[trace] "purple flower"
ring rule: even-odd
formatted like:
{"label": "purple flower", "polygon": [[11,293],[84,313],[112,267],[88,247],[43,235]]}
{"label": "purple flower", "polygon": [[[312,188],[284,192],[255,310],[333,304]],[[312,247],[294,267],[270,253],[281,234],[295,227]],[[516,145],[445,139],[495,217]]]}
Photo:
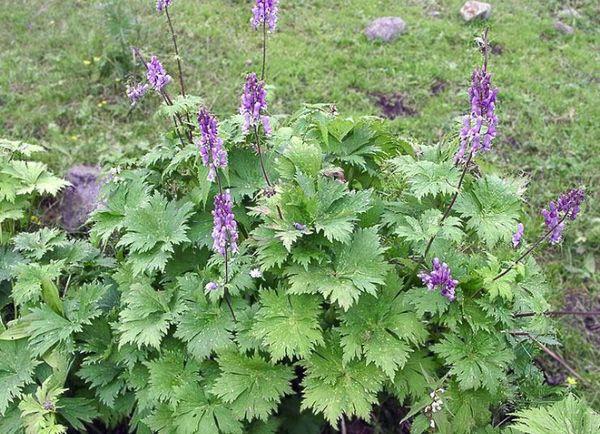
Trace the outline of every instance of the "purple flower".
{"label": "purple flower", "polygon": [[162,12],[165,9],[171,5],[172,1],[173,0],[157,0],[156,7],[156,8],[158,12]]}
{"label": "purple flower", "polygon": [[301,231],[306,231],[307,228],[306,225],[296,222],[295,221],[293,225],[296,230]]}
{"label": "purple flower", "polygon": [[238,241],[237,224],[232,209],[232,199],[228,189],[223,192],[216,195],[214,199],[214,209],[212,212],[214,225],[212,234],[213,242],[213,249],[218,253],[225,256],[228,246],[230,246],[232,252],[237,252],[237,239]]}
{"label": "purple flower", "polygon": [[247,75],[243,94],[241,98],[240,113],[244,118],[243,132],[246,134],[251,127],[256,127],[262,123],[266,135],[271,133],[269,118],[263,114],[267,109],[266,94],[263,81],[259,81],[255,73],[252,73]]}
{"label": "purple flower", "polygon": [[212,282],[208,282],[205,286],[205,290],[206,292],[210,292],[214,291],[218,289],[218,285],[216,282],[210,281]]}
{"label": "purple flower", "polygon": [[150,84],[157,92],[161,93],[163,88],[172,80],[171,76],[167,74],[164,68],[156,56],[152,56],[150,61],[147,65],[147,78]]}
{"label": "purple flower", "polygon": [[222,139],[218,137],[218,123],[215,117],[209,113],[206,109],[202,108],[197,117],[201,135],[199,146],[200,152],[204,166],[209,167],[208,181],[215,181],[217,168],[226,167],[228,163],[228,158],[227,153],[223,147],[223,143]]}
{"label": "purple flower", "polygon": [[541,213],[544,219],[547,230],[551,231],[550,240],[550,244],[558,244],[562,239],[562,234],[565,225],[564,220],[567,218],[575,220],[580,210],[580,207],[585,198],[585,191],[582,189],[573,189],[559,197],[557,201],[551,201],[547,209],[543,209]]}
{"label": "purple flower", "polygon": [[250,22],[256,31],[260,25],[264,23],[268,26],[270,31],[274,31],[276,27],[278,16],[278,6],[279,0],[256,0],[256,4],[252,10],[253,16]]}
{"label": "purple flower", "polygon": [[567,215],[570,220],[575,220],[580,210],[580,207],[583,202],[585,198],[585,190],[580,188],[581,189],[573,189],[568,192],[561,195],[558,199],[558,207],[559,211],[563,212]]}
{"label": "purple flower", "polygon": [[460,132],[460,146],[454,158],[455,163],[466,162],[466,155],[472,152],[474,156],[478,152],[490,151],[491,144],[496,135],[496,127],[498,122],[498,118],[495,114],[495,104],[498,88],[491,88],[491,74],[487,72],[484,68],[474,70],[472,77],[472,83],[469,89],[469,95],[471,103],[471,109],[470,114],[464,117],[463,126]]}
{"label": "purple flower", "polygon": [[452,279],[451,271],[446,263],[440,263],[439,259],[435,258],[433,261],[433,269],[430,274],[423,272],[418,275],[422,281],[431,292],[437,287],[441,289],[441,294],[449,300],[453,301],[455,297],[455,289],[458,283],[457,280]]}
{"label": "purple flower", "polygon": [[512,239],[513,247],[516,248],[521,244],[521,240],[524,233],[524,226],[522,223],[518,223],[516,232],[513,235]]}
{"label": "purple flower", "polygon": [[127,95],[131,101],[133,107],[146,93],[150,85],[140,83],[133,86],[128,86],[126,91]]}

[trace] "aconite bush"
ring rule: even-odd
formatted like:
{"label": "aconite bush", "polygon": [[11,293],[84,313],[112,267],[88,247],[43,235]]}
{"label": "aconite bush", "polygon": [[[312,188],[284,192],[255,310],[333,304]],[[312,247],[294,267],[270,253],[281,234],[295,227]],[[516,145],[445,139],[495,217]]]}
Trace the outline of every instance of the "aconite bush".
{"label": "aconite bush", "polygon": [[[329,425],[346,433],[358,417],[382,432],[443,433],[558,432],[556,427],[577,426],[576,432],[599,432],[599,417],[566,390],[546,385],[533,357],[543,352],[571,369],[550,347],[557,344],[547,299],[548,287],[532,252],[559,242],[584,201],[584,190],[573,188],[543,209],[544,227],[537,239],[522,223],[526,180],[483,170],[478,164],[492,148],[499,124],[495,111],[497,94],[487,62],[487,34],[480,39],[483,62],[473,73],[469,94],[470,106],[459,133],[438,144],[419,144],[397,137],[386,121],[372,117],[346,118],[329,105],[307,105],[291,116],[270,117],[265,77],[267,36],[276,29],[278,0],[256,0],[250,24],[263,36],[262,70],[247,75],[241,94],[240,113],[219,121],[199,98],[186,93],[171,15],[172,0],[157,2],[173,38],[178,70],[174,80],[157,57],[133,50],[146,76],[126,90],[134,106],[149,92],[165,102],[159,112],[174,125],[150,151],[112,170],[106,177],[103,196],[86,229],[75,235],[50,227],[38,227],[34,218],[40,193],[57,193],[65,184],[32,159],[40,148],[3,141],[0,192],[2,243],[0,266],[2,320],[0,340],[0,432],[7,433],[109,432],[119,426],[138,433],[319,433]],[[393,402],[395,418],[381,421],[375,408]]]}

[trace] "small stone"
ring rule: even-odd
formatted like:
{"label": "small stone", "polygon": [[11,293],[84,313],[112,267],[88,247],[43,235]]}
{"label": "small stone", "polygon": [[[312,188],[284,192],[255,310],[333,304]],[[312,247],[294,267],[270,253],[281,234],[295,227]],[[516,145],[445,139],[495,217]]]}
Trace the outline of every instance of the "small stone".
{"label": "small stone", "polygon": [[68,231],[73,232],[79,230],[86,222],[90,214],[98,205],[98,197],[102,183],[99,168],[95,166],[81,165],[77,165],[70,168],[67,173],[66,179],[71,184],[65,191],[63,195],[60,207],[62,222],[63,227]]}
{"label": "small stone", "polygon": [[554,28],[558,31],[564,34],[568,35],[572,35],[575,31],[574,28],[560,21],[556,21],[554,24]]}
{"label": "small stone", "polygon": [[581,18],[581,14],[575,9],[571,7],[567,7],[558,12],[558,17],[561,18],[576,19]]}
{"label": "small stone", "polygon": [[372,21],[365,30],[366,37],[370,40],[378,39],[385,42],[389,42],[395,39],[406,30],[406,24],[402,18],[398,17],[381,17]]}
{"label": "small stone", "polygon": [[475,19],[487,19],[490,17],[492,8],[491,4],[483,2],[475,1],[467,1],[460,10],[460,14],[465,21],[469,22]]}

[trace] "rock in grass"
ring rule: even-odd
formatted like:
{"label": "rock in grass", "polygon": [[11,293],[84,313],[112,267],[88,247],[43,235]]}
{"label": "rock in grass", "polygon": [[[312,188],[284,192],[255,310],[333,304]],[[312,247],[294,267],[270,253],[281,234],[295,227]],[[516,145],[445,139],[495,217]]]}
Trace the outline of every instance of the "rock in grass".
{"label": "rock in grass", "polygon": [[564,34],[569,35],[571,35],[575,32],[574,28],[566,24],[561,21],[556,21],[554,24],[554,28],[558,31]]}
{"label": "rock in grass", "polygon": [[467,1],[460,10],[460,14],[465,21],[469,22],[476,19],[487,19],[490,17],[492,8],[491,4],[483,2],[475,1]]}
{"label": "rock in grass", "polygon": [[63,226],[66,230],[71,232],[79,230],[86,222],[90,214],[98,206],[98,197],[102,181],[99,168],[95,166],[81,165],[77,165],[70,168],[67,173],[66,178],[71,184],[64,192],[61,203],[61,217]]}
{"label": "rock in grass", "polygon": [[398,17],[382,17],[374,20],[369,24],[365,30],[365,34],[369,40],[380,40],[386,42],[390,42],[406,31],[406,24],[402,18]]}

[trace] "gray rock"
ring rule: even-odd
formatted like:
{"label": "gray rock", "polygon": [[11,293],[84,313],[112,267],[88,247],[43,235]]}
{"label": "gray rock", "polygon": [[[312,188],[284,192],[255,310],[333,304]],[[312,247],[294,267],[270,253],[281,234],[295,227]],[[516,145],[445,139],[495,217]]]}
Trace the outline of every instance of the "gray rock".
{"label": "gray rock", "polygon": [[492,8],[491,4],[483,2],[475,1],[467,1],[460,10],[460,14],[465,21],[469,22],[475,19],[488,19],[491,14]]}
{"label": "gray rock", "polygon": [[568,35],[572,35],[575,31],[574,28],[560,21],[556,21],[554,24],[554,28],[558,31],[564,34]]}
{"label": "gray rock", "polygon": [[398,36],[406,31],[406,23],[399,17],[382,17],[374,20],[368,25],[364,32],[369,40],[373,40],[378,39],[385,42],[389,42],[397,38]]}
{"label": "gray rock", "polygon": [[559,18],[576,19],[581,18],[581,14],[575,9],[571,7],[567,7],[557,13]]}
{"label": "gray rock", "polygon": [[90,214],[98,205],[98,197],[103,181],[100,175],[100,170],[97,166],[77,165],[70,168],[67,173],[66,178],[71,184],[64,192],[61,201],[60,210],[63,227],[68,231],[77,231],[85,224]]}

